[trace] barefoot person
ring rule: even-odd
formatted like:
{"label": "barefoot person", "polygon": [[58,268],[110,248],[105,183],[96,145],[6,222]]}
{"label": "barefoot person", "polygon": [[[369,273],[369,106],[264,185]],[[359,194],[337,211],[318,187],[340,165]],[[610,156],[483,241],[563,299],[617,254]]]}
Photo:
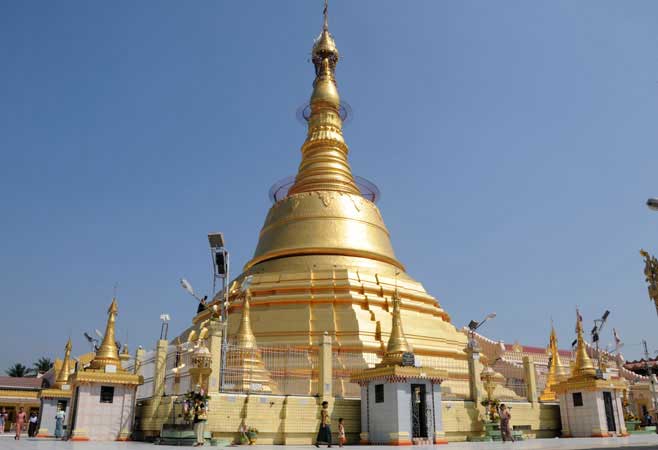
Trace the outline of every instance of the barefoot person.
{"label": "barefoot person", "polygon": [[205,402],[201,400],[197,400],[195,407],[194,429],[196,436],[196,442],[194,445],[195,447],[204,445],[205,442],[204,437],[205,427],[207,416],[206,406]]}
{"label": "barefoot person", "polygon": [[339,447],[343,447],[346,441],[345,429],[344,427],[343,418],[339,418],[338,425],[338,431]]}
{"label": "barefoot person", "polygon": [[501,404],[499,413],[500,417],[500,428],[503,442],[508,441],[514,441],[513,435],[512,435],[510,422],[511,414],[509,410],[505,404]]}
{"label": "barefoot person", "polygon": [[60,405],[59,407],[58,405],[58,410],[55,416],[55,431],[54,433],[55,437],[59,439],[63,437],[63,426],[65,418],[65,413]]}
{"label": "barefoot person", "polygon": [[16,431],[15,440],[20,440],[20,435],[24,426],[26,419],[26,414],[23,407],[20,407],[19,411],[16,415]]}
{"label": "barefoot person", "polygon": [[321,421],[319,430],[317,435],[316,442],[315,446],[319,448],[319,444],[326,444],[330,449],[331,445],[331,437],[330,420],[328,412],[328,404],[327,400],[322,402],[321,417]]}

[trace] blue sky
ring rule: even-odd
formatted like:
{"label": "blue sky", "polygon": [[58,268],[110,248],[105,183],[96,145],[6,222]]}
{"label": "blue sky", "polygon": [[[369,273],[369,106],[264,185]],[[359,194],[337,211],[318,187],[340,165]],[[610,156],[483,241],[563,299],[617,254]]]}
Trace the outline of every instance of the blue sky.
{"label": "blue sky", "polygon": [[[492,338],[545,346],[552,316],[563,348],[573,339],[575,305],[579,305],[587,323],[610,308],[610,330],[614,325],[626,342],[625,356],[638,358],[643,337],[658,350],[657,316],[647,296],[639,247],[658,253],[658,216],[643,205],[648,196],[658,195],[658,140],[655,122],[658,112],[658,2],[568,1],[537,2],[433,1],[400,2],[331,0],[329,23],[343,57],[337,72],[341,94],[353,107],[354,119],[345,129],[353,172],[376,182],[383,194],[379,203],[399,258],[441,303],[458,327],[493,310],[499,315],[482,330]],[[318,1],[3,2],[0,6],[0,213],[2,303],[0,369],[16,361],[30,363],[41,355],[60,356],[69,333],[77,354],[88,349],[81,332],[103,327],[114,284],[118,283],[120,340],[152,347],[158,336],[160,313],[172,314],[172,330],[183,330],[196,308],[177,283],[185,275],[199,292],[209,290],[211,283],[206,233],[223,230],[238,269],[250,258],[269,205],[267,191],[274,181],[296,172],[305,131],[294,113],[309,97],[314,70],[308,60],[312,40],[320,31],[322,2]]]}

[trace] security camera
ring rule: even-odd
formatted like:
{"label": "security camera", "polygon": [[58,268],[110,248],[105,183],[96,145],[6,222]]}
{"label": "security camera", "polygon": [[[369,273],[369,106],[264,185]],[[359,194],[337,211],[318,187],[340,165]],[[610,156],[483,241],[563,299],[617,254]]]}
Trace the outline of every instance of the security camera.
{"label": "security camera", "polygon": [[658,211],[658,198],[649,198],[647,201],[647,206],[651,209],[655,211]]}

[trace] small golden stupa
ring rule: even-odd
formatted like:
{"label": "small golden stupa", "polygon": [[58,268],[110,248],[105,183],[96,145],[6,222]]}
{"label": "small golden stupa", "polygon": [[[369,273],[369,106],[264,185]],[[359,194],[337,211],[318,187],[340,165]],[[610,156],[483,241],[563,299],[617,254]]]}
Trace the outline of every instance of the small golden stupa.
{"label": "small golden stupa", "polygon": [[410,345],[408,343],[402,327],[400,312],[400,299],[397,289],[392,298],[392,305],[393,309],[392,314],[392,322],[391,331],[384,356],[378,367],[398,365],[402,365],[403,359],[405,353],[412,353]]}
{"label": "small golden stupa", "polygon": [[399,304],[399,298],[395,293],[392,299],[393,309],[391,315],[391,332],[382,361],[373,368],[365,369],[352,375],[351,381],[361,384],[366,384],[372,380],[381,378],[398,379],[395,377],[400,377],[412,379],[429,379],[436,383],[442,383],[448,376],[448,372],[444,370],[416,366],[414,356],[403,330]]}
{"label": "small golden stupa", "polygon": [[576,389],[586,389],[594,390],[607,388],[612,389],[623,390],[627,388],[627,382],[622,378],[603,379],[597,376],[597,371],[592,361],[587,352],[582,323],[582,319],[578,313],[576,325],[577,342],[576,357],[569,377],[553,386],[553,391],[557,394]]}
{"label": "small golden stupa", "polygon": [[68,382],[71,370],[70,365],[70,358],[72,347],[71,339],[69,338],[65,347],[65,355],[63,360],[62,365],[57,375],[54,386],[57,388],[61,388],[64,385],[68,384]]}
{"label": "small golden stupa", "polygon": [[226,364],[226,371],[230,379],[229,383],[234,385],[234,389],[245,392],[256,391],[271,393],[276,391],[269,372],[264,365],[261,352],[258,348],[256,340],[252,330],[250,318],[250,309],[251,291],[247,289],[243,300],[241,322],[237,333],[233,339],[227,351]]}
{"label": "small golden stupa", "polygon": [[540,400],[548,402],[557,400],[556,394],[553,390],[553,387],[558,383],[565,380],[568,377],[567,368],[562,365],[559,354],[557,335],[553,326],[551,328],[549,348],[551,357],[551,363],[545,388],[540,397]]}
{"label": "small golden stupa", "polygon": [[108,310],[108,317],[102,342],[89,364],[86,368],[78,367],[78,370],[70,377],[71,384],[83,382],[104,381],[111,383],[134,385],[138,385],[143,383],[143,377],[127,371],[122,367],[121,360],[124,359],[119,353],[115,338],[115,331],[116,317],[118,313],[118,302],[114,297]]}
{"label": "small golden stupa", "polygon": [[[71,367],[70,358],[72,347],[71,339],[69,338],[66,344],[64,357],[58,370],[53,384],[50,388],[42,389],[39,394],[39,398],[71,398],[71,391],[69,385],[69,379],[71,375]],[[54,366],[57,367],[57,361]]]}

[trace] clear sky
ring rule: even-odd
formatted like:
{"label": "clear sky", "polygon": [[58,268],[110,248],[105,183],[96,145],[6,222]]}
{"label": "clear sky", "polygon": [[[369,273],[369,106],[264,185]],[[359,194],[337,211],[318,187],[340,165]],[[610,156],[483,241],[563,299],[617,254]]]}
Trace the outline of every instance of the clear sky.
{"label": "clear sky", "polygon": [[[563,348],[573,340],[575,305],[580,305],[587,327],[606,309],[613,311],[602,343],[610,343],[613,325],[626,343],[625,357],[638,358],[643,337],[658,350],[657,315],[647,296],[639,248],[658,253],[658,216],[643,205],[647,197],[658,194],[658,26],[658,1],[417,1],[411,2],[331,0],[329,23],[343,57],[337,69],[340,93],[353,106],[354,119],[345,129],[353,171],[376,182],[383,193],[379,206],[389,228],[397,256],[439,301],[459,327],[494,310],[499,316],[481,330],[491,338],[546,346],[552,316]],[[208,231],[224,231],[237,270],[252,256],[269,204],[266,192],[274,181],[296,172],[305,131],[294,115],[310,94],[314,68],[308,61],[312,41],[321,28],[322,1],[162,2],[13,1],[0,3],[0,302],[0,370],[17,361],[30,364],[40,356],[61,357],[68,334],[73,337],[75,354],[88,350],[81,332],[103,329],[115,282],[118,286],[120,341],[152,348],[159,334],[159,314],[172,314],[171,331],[177,332],[188,326],[196,306],[177,283],[184,275],[200,293],[211,289]]]}

